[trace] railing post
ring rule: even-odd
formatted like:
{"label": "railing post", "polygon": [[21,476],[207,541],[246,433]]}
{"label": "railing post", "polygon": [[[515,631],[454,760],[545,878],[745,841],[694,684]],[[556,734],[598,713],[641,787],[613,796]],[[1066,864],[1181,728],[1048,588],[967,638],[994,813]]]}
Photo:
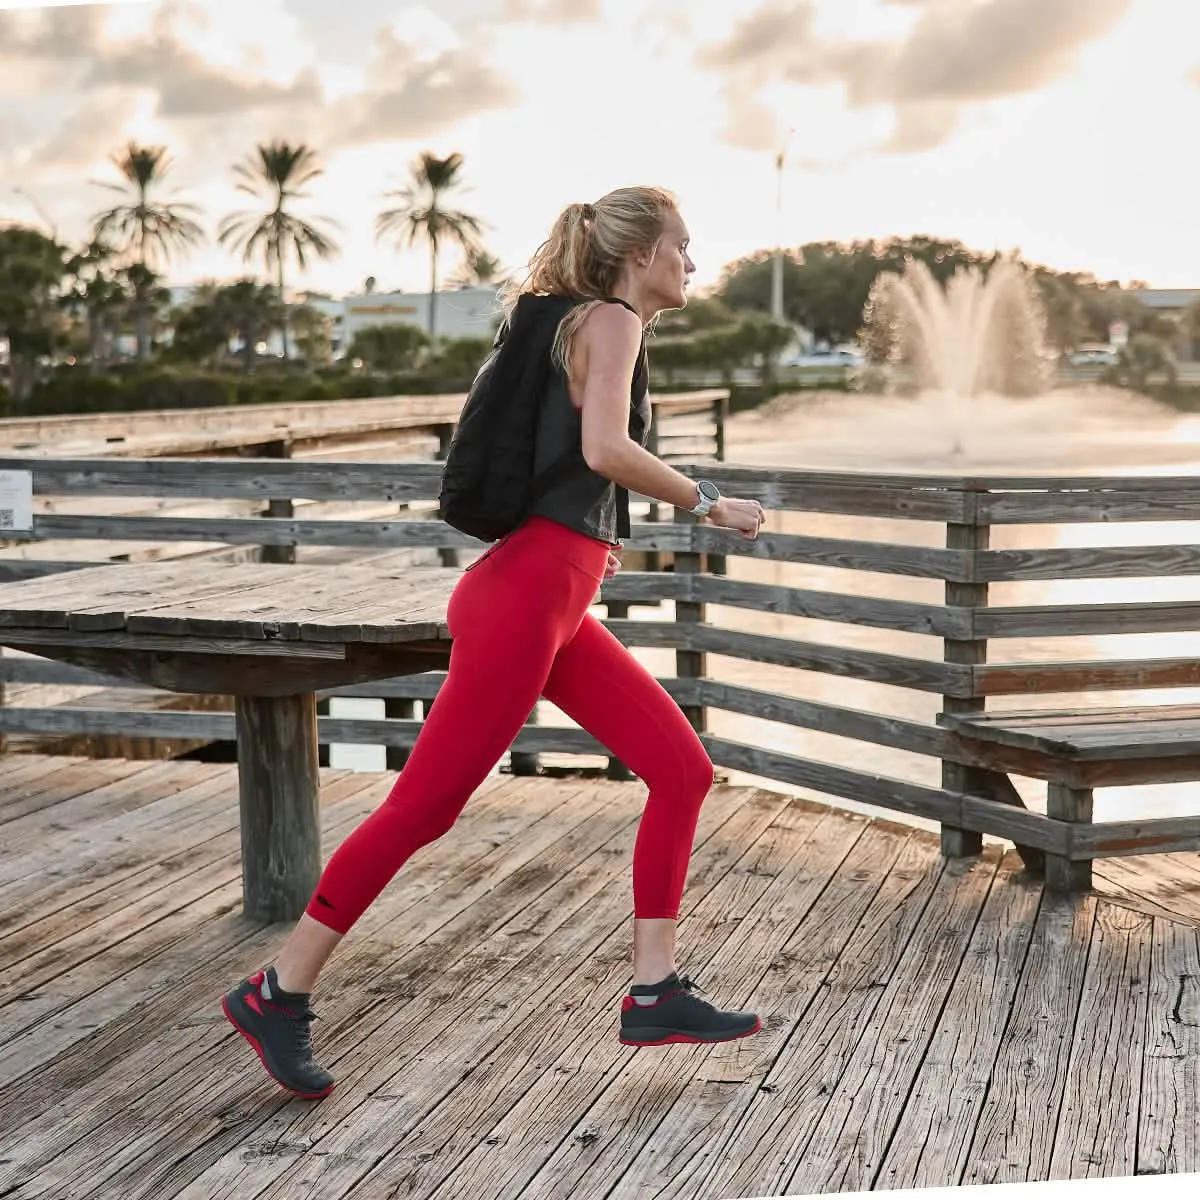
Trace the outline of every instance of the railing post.
{"label": "railing post", "polygon": [[730,396],[726,391],[715,399],[713,405],[713,414],[715,426],[716,457],[718,461],[724,461],[726,457],[726,428],[729,416]]}
{"label": "railing post", "polygon": [[[716,461],[726,461],[726,426],[729,414],[730,397],[728,392],[724,392],[713,400],[713,416],[715,427]],[[710,555],[707,559],[707,569],[711,574],[723,576],[727,575],[727,560],[725,555]]]}
{"label": "railing post", "polygon": [[[417,701],[395,697],[384,697],[384,714],[386,719],[415,719],[417,715]],[[399,772],[407,762],[411,752],[411,746],[389,745],[385,749],[386,770]]]}
{"label": "railing post", "polygon": [[[978,492],[966,492],[964,496],[964,522],[947,522],[946,549],[968,551],[973,563],[975,552],[988,550],[991,527],[978,521]],[[966,857],[980,854],[982,850],[982,832],[942,824],[940,833],[942,855],[949,857]],[[986,794],[986,789],[979,779],[981,773],[978,768],[943,760],[941,766],[941,786],[950,792]],[[987,661],[987,639],[943,639],[943,657],[946,664],[981,665]],[[949,581],[945,582],[945,604],[974,610],[988,605],[988,583]],[[985,709],[985,697],[942,696],[942,711],[949,714],[980,713]]]}
{"label": "railing post", "polygon": [[[707,670],[707,656],[705,651],[689,649],[676,649],[676,676],[681,679],[705,679]],[[700,626],[705,620],[705,604],[698,602],[676,600],[675,605],[676,621],[683,625]],[[699,575],[703,569],[703,556],[694,549],[674,554],[675,572],[678,577]],[[707,711],[704,705],[687,704],[680,707],[698,734],[707,732]],[[674,519],[676,523],[690,527],[693,548],[697,520],[690,512],[676,508]]]}
{"label": "railing post", "polygon": [[[438,438],[438,448],[435,460],[444,462],[447,457],[455,428],[454,423],[445,423],[435,426]],[[454,548],[440,547],[438,551],[440,561],[442,566],[456,568],[461,565],[459,550]]]}
{"label": "railing post", "polygon": [[[659,413],[652,413],[651,423],[647,439],[646,448],[655,455],[659,457],[660,447]],[[662,569],[661,557],[657,551],[649,551],[644,554],[644,569],[648,571],[657,571]],[[655,524],[661,520],[661,508],[657,502],[651,501],[648,506],[647,521]],[[628,607],[624,605],[624,611],[615,612],[610,608],[610,616],[615,618],[627,616]]]}
{"label": "railing post", "polygon": [[[296,545],[282,545],[266,544],[261,547],[261,561],[265,563],[296,563]],[[261,515],[268,518],[277,518],[290,519],[294,517],[294,506],[292,497],[284,499],[270,499],[266,508]],[[271,459],[290,459],[292,455],[292,443],[288,438],[268,443],[263,447],[263,457]]]}

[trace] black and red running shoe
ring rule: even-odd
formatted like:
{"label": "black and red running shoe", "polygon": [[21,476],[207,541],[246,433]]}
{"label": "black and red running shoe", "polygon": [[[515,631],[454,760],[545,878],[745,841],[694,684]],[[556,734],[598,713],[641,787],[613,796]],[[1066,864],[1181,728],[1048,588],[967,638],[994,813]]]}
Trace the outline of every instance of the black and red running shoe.
{"label": "black and red running shoe", "polygon": [[284,993],[279,987],[273,967],[248,977],[222,998],[222,1008],[227,1018],[257,1053],[267,1071],[279,1085],[298,1096],[309,1099],[322,1099],[334,1089],[334,1077],[317,1063],[313,1055],[310,1032],[311,1022],[317,1016],[310,1007],[308,994]]}
{"label": "black and red running shoe", "polygon": [[[689,979],[674,973],[657,985],[634,985],[622,1003],[620,1034],[620,1043],[633,1046],[657,1046],[673,1044],[705,1044],[725,1042],[752,1035],[762,1029],[758,1014],[738,1011],[722,1011],[692,993],[702,990]],[[635,996],[654,997],[652,1004],[639,1004]]]}

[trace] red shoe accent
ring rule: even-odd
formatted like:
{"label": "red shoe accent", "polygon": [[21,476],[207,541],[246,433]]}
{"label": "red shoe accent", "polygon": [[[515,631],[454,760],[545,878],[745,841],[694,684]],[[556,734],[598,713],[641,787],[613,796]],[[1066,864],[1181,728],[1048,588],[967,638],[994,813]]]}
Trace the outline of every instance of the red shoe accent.
{"label": "red shoe accent", "polygon": [[306,1099],[322,1099],[331,1093],[336,1084],[332,1083],[326,1088],[317,1092],[305,1092],[285,1085],[275,1077],[267,1063],[260,1044],[258,1040],[240,1026],[229,1009],[227,1000],[224,996],[220,1004],[226,1017],[236,1030],[249,1044],[255,1052],[267,1073],[280,1087],[299,1097]]}
{"label": "red shoe accent", "polygon": [[253,1009],[258,1015],[262,1016],[263,1014],[258,995],[256,992],[250,992],[244,997],[246,1005]]}
{"label": "red shoe accent", "polygon": [[636,1002],[632,996],[633,995],[626,995],[623,999],[620,1011],[625,1012],[630,1010],[636,1006]]}

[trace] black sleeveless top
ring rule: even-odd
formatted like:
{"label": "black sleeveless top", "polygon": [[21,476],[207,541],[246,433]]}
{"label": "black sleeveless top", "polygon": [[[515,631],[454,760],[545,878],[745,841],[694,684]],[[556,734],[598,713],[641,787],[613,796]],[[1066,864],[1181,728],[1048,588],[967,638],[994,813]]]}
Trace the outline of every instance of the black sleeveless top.
{"label": "black sleeveless top", "polygon": [[[626,490],[588,468],[582,456],[582,415],[572,402],[566,373],[560,366],[552,366],[540,405],[535,446],[534,473],[542,471],[568,452],[577,452],[579,467],[558,479],[532,505],[529,515],[543,516],[593,538],[613,544],[630,535]],[[647,443],[651,420],[646,353],[644,342],[632,377],[630,393],[629,436],[641,446]],[[610,300],[633,310],[623,300]]]}

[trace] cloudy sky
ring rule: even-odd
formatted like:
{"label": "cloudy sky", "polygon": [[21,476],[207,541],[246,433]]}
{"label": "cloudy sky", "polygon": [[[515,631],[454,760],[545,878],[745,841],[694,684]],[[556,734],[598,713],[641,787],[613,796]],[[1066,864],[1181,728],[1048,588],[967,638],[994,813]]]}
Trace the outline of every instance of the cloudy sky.
{"label": "cloudy sky", "polygon": [[[1200,122],[1200,5],[1193,0],[427,0],[170,0],[45,7],[0,0],[0,220],[51,221],[67,237],[80,237],[109,196],[95,181],[116,178],[107,157],[128,138],[169,146],[178,194],[204,207],[207,226],[246,203],[235,191],[231,167],[261,140],[281,136],[313,145],[326,168],[302,210],[337,219],[342,253],[295,282],[341,294],[374,273],[383,287],[424,288],[426,255],[375,243],[374,218],[418,151],[463,152],[470,189],[460,203],[488,221],[487,245],[508,266],[523,264],[562,205],[631,181],[661,183],[681,196],[702,284],[713,281],[726,261],[772,244],[922,232],[960,238],[979,249],[1015,248],[1051,266],[1162,286],[1200,286],[1193,132]],[[171,269],[171,282],[235,275],[241,268],[219,248],[208,247]],[[775,156],[790,131],[781,220],[777,221]]]}

